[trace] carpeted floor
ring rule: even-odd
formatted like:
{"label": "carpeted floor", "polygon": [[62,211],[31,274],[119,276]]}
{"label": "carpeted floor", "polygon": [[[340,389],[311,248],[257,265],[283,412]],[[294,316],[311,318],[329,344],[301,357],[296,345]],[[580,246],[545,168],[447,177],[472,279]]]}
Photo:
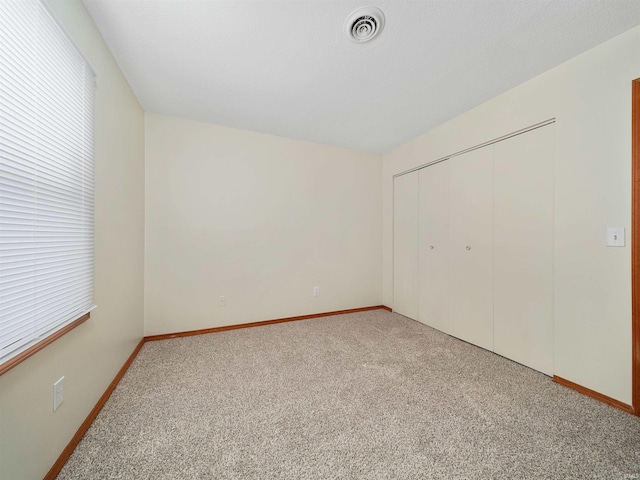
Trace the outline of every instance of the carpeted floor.
{"label": "carpeted floor", "polygon": [[554,384],[548,377],[396,314],[374,311],[147,343],[60,474],[59,479],[525,479],[640,479],[640,419]]}

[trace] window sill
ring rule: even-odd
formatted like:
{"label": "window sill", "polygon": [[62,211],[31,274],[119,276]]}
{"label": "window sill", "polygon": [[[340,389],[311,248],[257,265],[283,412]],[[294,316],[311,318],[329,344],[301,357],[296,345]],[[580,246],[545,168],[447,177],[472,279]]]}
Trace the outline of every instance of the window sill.
{"label": "window sill", "polygon": [[0,376],[7,372],[50,344],[90,318],[90,313],[87,313],[40,341],[21,353],[5,362],[0,365]]}

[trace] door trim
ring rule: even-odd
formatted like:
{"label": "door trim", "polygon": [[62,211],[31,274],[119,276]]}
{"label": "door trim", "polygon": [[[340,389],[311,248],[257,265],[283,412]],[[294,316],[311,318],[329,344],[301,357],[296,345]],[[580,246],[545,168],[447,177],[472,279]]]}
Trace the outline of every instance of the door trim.
{"label": "door trim", "polygon": [[631,234],[632,256],[632,404],[635,415],[640,416],[640,77],[632,82],[632,225]]}

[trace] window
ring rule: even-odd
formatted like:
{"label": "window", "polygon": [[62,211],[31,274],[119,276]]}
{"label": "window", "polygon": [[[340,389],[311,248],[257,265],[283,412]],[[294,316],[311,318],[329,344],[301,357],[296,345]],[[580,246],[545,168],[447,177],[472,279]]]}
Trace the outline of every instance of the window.
{"label": "window", "polygon": [[56,333],[86,318],[93,305],[93,120],[94,75],[91,68],[40,0],[1,0],[0,8],[0,373],[49,342]]}

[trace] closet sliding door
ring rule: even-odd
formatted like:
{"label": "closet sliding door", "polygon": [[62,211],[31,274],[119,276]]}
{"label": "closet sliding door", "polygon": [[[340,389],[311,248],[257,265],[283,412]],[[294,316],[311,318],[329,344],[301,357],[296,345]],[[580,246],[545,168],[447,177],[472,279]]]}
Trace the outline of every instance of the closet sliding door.
{"label": "closet sliding door", "polygon": [[554,125],[549,125],[495,144],[494,148],[494,352],[549,375],[553,375],[553,231]]}
{"label": "closet sliding door", "polygon": [[393,287],[394,299],[393,311],[415,320],[418,320],[418,258],[419,178],[418,171],[394,178],[394,235],[393,239],[394,255],[393,259],[394,279]]}
{"label": "closet sliding door", "polygon": [[449,230],[450,234],[449,261],[449,334],[489,350],[493,350],[493,295],[492,286],[493,264],[492,224],[493,194],[492,188],[493,178],[493,157],[491,148],[481,148],[449,159]]}
{"label": "closet sliding door", "polygon": [[419,317],[419,321],[444,332],[449,333],[448,317],[448,282],[449,212],[449,162],[445,161],[419,170]]}
{"label": "closet sliding door", "polygon": [[549,375],[553,374],[553,346],[554,166],[554,125],[546,125],[394,179],[394,311]]}

